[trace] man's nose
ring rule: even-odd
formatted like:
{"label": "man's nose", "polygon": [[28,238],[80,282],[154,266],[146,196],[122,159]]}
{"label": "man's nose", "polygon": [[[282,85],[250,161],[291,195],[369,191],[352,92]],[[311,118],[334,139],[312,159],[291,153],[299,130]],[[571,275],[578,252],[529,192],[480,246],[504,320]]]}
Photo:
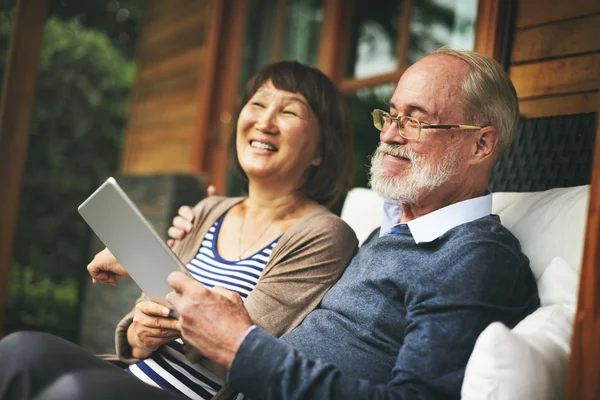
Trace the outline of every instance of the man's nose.
{"label": "man's nose", "polygon": [[406,144],[408,140],[399,134],[398,125],[397,121],[393,121],[386,130],[380,132],[380,141],[390,144]]}

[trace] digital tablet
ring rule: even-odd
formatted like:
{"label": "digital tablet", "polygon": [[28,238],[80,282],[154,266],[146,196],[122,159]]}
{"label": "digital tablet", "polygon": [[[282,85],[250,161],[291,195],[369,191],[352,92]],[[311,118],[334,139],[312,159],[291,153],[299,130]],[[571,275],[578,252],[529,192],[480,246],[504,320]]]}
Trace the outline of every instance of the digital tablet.
{"label": "digital tablet", "polygon": [[171,308],[165,297],[172,289],[167,282],[167,277],[174,271],[186,271],[184,266],[141,213],[136,206],[120,187],[115,179],[111,177],[104,183],[78,207],[79,213],[103,243],[112,253],[142,290],[150,299]]}

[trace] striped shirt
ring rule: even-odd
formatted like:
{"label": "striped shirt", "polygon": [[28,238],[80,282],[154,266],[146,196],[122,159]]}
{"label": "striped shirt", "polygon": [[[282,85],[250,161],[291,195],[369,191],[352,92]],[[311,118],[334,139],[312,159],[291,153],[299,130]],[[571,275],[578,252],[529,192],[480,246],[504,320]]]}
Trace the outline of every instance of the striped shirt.
{"label": "striped shirt", "polygon": [[[127,371],[149,384],[171,391],[182,394],[192,399],[210,399],[220,389],[224,382],[199,364],[191,364],[184,355],[183,344],[181,338],[163,346],[148,358],[130,366]],[[231,261],[223,259],[218,253],[216,243],[225,212],[208,231],[195,258],[186,265],[187,270],[197,280],[208,287],[220,286],[238,293],[244,301],[256,285],[279,237],[261,250],[246,258],[238,261]]]}

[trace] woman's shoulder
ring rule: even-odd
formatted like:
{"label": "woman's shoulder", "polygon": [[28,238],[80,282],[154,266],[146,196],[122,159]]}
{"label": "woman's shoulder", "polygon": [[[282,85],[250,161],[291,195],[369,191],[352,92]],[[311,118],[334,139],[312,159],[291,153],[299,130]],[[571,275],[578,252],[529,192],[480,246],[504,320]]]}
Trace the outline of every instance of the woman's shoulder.
{"label": "woman's shoulder", "polygon": [[194,210],[196,217],[209,213],[215,210],[223,209],[223,213],[227,209],[231,207],[235,204],[239,202],[243,198],[237,197],[213,196],[209,196],[202,200],[194,206]]}
{"label": "woman's shoulder", "polygon": [[291,236],[295,236],[299,239],[305,239],[330,238],[350,244],[353,242],[357,243],[356,235],[352,228],[342,219],[323,206],[317,206],[309,211],[294,224],[290,231]]}

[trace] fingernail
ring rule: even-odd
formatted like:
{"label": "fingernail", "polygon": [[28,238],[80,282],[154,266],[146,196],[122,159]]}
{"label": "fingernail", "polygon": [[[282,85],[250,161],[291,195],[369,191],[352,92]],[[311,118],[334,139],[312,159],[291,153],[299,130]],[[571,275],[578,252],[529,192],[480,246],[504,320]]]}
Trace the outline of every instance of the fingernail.
{"label": "fingernail", "polygon": [[193,225],[188,223],[187,225],[187,229],[188,233],[192,230]]}
{"label": "fingernail", "polygon": [[177,330],[181,330],[181,323],[178,321],[175,326]]}
{"label": "fingernail", "polygon": [[163,308],[162,312],[164,316],[168,316],[170,314],[170,310],[167,308]]}

